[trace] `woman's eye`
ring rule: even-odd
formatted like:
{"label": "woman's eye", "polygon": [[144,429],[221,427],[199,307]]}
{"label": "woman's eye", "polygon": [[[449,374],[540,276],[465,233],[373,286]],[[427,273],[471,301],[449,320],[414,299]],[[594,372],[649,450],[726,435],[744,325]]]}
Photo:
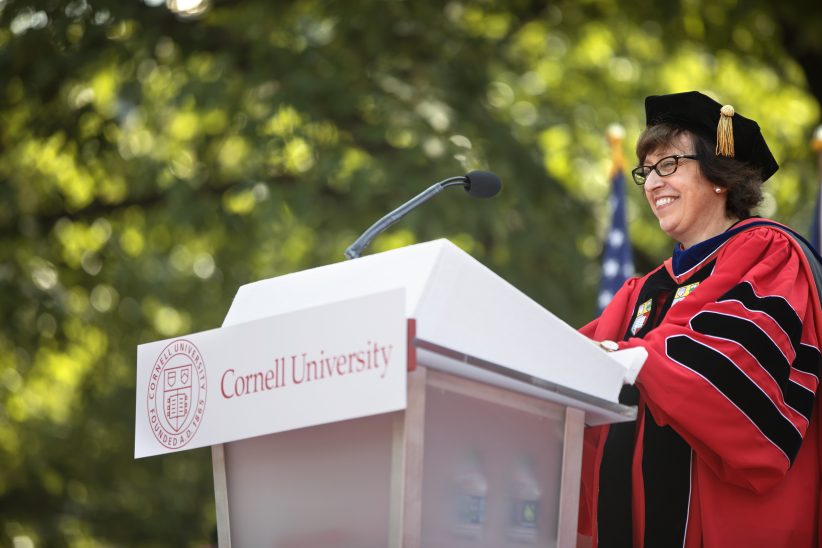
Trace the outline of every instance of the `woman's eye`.
{"label": "woman's eye", "polygon": [[657,167],[663,174],[671,172],[675,170],[676,166],[676,159],[666,159],[660,163]]}

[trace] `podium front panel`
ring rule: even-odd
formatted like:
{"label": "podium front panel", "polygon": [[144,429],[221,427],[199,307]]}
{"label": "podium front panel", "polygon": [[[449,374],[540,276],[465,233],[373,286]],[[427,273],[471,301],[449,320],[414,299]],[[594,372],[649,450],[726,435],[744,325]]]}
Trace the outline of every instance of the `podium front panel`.
{"label": "podium front panel", "polygon": [[228,492],[231,545],[235,547],[260,546],[283,548],[385,548],[388,535],[392,427],[394,413],[390,413],[233,442],[225,445],[225,461]]}
{"label": "podium front panel", "polygon": [[413,375],[417,381],[409,383],[409,407],[405,412],[387,413],[224,444],[224,465],[215,461],[216,477],[225,478],[225,500],[218,499],[218,516],[222,506],[228,515],[221,523],[221,546],[269,546],[279,548],[384,548],[388,546],[448,548],[554,546],[576,528],[579,452],[568,451],[581,441],[582,421],[570,423],[566,406],[421,366]]}
{"label": "podium front panel", "polygon": [[536,405],[516,394],[493,390],[488,393],[466,389],[462,379],[452,378],[446,382],[437,382],[448,377],[431,375],[426,398],[426,418],[423,467],[421,545],[445,548],[555,546],[557,541],[560,491],[561,487],[565,412],[562,406],[545,402]]}

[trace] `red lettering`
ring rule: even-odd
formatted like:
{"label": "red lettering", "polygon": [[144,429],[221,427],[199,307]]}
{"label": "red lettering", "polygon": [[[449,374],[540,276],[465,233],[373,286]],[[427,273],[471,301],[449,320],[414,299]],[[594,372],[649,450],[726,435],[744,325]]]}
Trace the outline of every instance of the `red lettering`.
{"label": "red lettering", "polygon": [[259,382],[263,382],[263,374],[259,372],[246,375],[245,379],[248,392],[246,393],[251,393],[252,380],[253,382],[253,392],[255,393],[259,391]]}
{"label": "red lettering", "polygon": [[235,394],[230,395],[226,393],[225,386],[225,382],[226,378],[229,373],[234,374],[235,370],[233,368],[225,371],[221,379],[221,393],[225,399],[231,399]]}
{"label": "red lettering", "polygon": [[344,369],[347,362],[346,357],[345,355],[340,355],[337,357],[336,364],[337,374],[341,376],[345,374]]}
{"label": "red lettering", "polygon": [[[297,378],[297,365],[296,361],[297,356],[293,354],[292,359],[292,381],[295,385],[300,384],[305,380],[305,376],[304,367],[303,368],[303,374],[299,380]],[[303,362],[305,362],[305,358],[306,354],[303,352]]]}

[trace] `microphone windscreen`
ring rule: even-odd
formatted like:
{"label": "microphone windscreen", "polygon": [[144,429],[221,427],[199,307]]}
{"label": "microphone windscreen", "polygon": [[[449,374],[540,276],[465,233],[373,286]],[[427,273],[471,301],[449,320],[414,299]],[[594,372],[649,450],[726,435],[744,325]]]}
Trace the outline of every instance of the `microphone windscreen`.
{"label": "microphone windscreen", "polygon": [[478,198],[489,198],[494,196],[500,191],[502,183],[499,177],[493,173],[484,171],[475,170],[470,172],[465,176],[468,184],[465,186],[465,190],[472,196]]}

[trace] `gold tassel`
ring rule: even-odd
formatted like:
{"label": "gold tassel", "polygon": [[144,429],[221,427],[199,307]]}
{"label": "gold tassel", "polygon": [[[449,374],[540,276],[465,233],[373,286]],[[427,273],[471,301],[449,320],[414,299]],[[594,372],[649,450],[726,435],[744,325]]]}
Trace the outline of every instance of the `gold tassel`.
{"label": "gold tassel", "polygon": [[734,142],[732,118],[735,113],[734,108],[730,105],[726,105],[721,108],[721,114],[717,129],[717,141],[715,153],[718,156],[724,156],[730,158],[734,158]]}

